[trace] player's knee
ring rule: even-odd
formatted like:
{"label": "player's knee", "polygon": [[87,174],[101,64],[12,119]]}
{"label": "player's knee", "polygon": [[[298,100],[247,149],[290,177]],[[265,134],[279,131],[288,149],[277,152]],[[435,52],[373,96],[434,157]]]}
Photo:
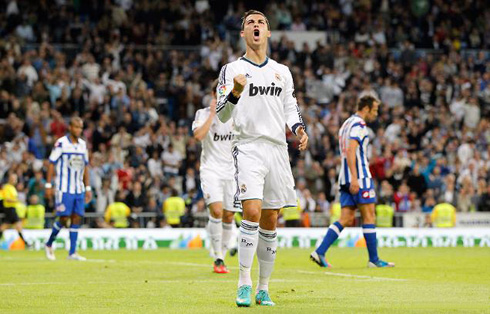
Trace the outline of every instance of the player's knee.
{"label": "player's knee", "polygon": [[225,223],[232,223],[234,218],[234,212],[226,211],[226,209],[223,213],[222,222]]}
{"label": "player's knee", "polygon": [[355,220],[355,216],[353,215],[349,215],[341,217],[339,221],[342,226],[345,227],[351,226],[354,225]]}
{"label": "player's knee", "polygon": [[254,222],[259,222],[261,213],[260,214],[260,209],[256,208],[250,208],[246,210],[244,210],[243,217],[246,220]]}
{"label": "player's knee", "polygon": [[223,211],[220,205],[214,203],[209,206],[209,212],[212,217],[218,219],[223,217]]}

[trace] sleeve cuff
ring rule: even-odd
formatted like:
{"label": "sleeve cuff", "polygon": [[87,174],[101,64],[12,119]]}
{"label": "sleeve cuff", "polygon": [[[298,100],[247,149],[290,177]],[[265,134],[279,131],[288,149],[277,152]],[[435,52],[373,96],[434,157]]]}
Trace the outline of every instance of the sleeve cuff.
{"label": "sleeve cuff", "polygon": [[54,160],[49,159],[49,162],[52,164],[56,164],[57,161],[52,161]]}
{"label": "sleeve cuff", "polygon": [[299,127],[303,126],[304,129],[304,127],[302,123],[297,123],[293,125],[291,129],[291,130],[295,136],[296,135],[297,135],[296,131],[298,127]]}
{"label": "sleeve cuff", "polygon": [[231,92],[230,92],[227,97],[227,101],[235,105],[236,105],[238,101],[241,98],[239,97],[235,97],[233,93]]}

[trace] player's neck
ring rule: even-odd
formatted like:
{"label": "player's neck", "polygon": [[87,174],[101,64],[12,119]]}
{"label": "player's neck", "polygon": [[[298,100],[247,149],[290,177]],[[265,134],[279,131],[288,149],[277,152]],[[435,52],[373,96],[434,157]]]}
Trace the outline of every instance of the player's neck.
{"label": "player's neck", "polygon": [[78,144],[78,138],[75,137],[70,134],[71,135],[68,135],[71,142],[75,144]]}
{"label": "player's neck", "polygon": [[244,57],[249,60],[259,65],[265,62],[266,58],[267,58],[266,51],[267,46],[261,47],[257,49],[247,46],[246,52]]}
{"label": "player's neck", "polygon": [[367,114],[363,112],[359,111],[357,111],[356,114],[358,116],[364,120],[366,120],[366,118]]}

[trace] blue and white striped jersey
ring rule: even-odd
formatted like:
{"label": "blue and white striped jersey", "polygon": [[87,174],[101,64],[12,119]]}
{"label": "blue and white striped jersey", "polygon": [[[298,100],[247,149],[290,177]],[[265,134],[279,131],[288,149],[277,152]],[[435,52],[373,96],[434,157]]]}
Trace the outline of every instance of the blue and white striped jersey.
{"label": "blue and white striped jersey", "polygon": [[73,194],[80,194],[85,192],[85,188],[83,180],[85,167],[88,163],[88,152],[86,142],[79,138],[77,143],[72,143],[68,135],[66,135],[57,140],[48,160],[55,165],[56,169],[55,187],[58,192]]}
{"label": "blue and white striped jersey", "polygon": [[350,184],[352,175],[348,167],[347,160],[347,150],[350,140],[355,140],[359,142],[359,145],[356,152],[356,166],[360,188],[371,188],[372,180],[371,181],[372,176],[369,169],[369,164],[367,156],[369,140],[368,129],[364,120],[358,115],[354,114],[344,122],[339,131],[339,140],[341,155],[341,167],[339,177],[339,186]]}

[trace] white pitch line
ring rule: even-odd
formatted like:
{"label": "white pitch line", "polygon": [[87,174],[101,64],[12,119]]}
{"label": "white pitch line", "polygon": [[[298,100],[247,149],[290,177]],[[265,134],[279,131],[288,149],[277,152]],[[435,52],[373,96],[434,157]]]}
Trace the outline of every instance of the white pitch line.
{"label": "white pitch line", "polygon": [[[96,285],[109,285],[113,284],[117,285],[126,284],[147,284],[162,283],[169,284],[174,283],[178,284],[193,283],[235,283],[238,281],[235,279],[214,279],[194,280],[192,279],[184,280],[178,279],[180,280],[156,280],[122,281],[105,281],[99,282],[95,281],[85,282],[49,282],[15,283],[0,283],[0,287],[15,286],[26,286],[49,285],[77,285],[81,284]],[[305,280],[283,279],[271,279],[270,282],[284,283],[291,282],[289,283],[308,282],[319,282],[319,280]]]}
{"label": "white pitch line", "polygon": [[[406,279],[389,278],[385,277],[377,277],[371,276],[357,275],[341,273],[328,272],[324,272],[325,275],[343,277],[372,280],[377,281],[398,281],[403,282],[408,280]],[[299,273],[310,274],[314,274],[318,275],[320,273],[316,272],[298,270]]]}

